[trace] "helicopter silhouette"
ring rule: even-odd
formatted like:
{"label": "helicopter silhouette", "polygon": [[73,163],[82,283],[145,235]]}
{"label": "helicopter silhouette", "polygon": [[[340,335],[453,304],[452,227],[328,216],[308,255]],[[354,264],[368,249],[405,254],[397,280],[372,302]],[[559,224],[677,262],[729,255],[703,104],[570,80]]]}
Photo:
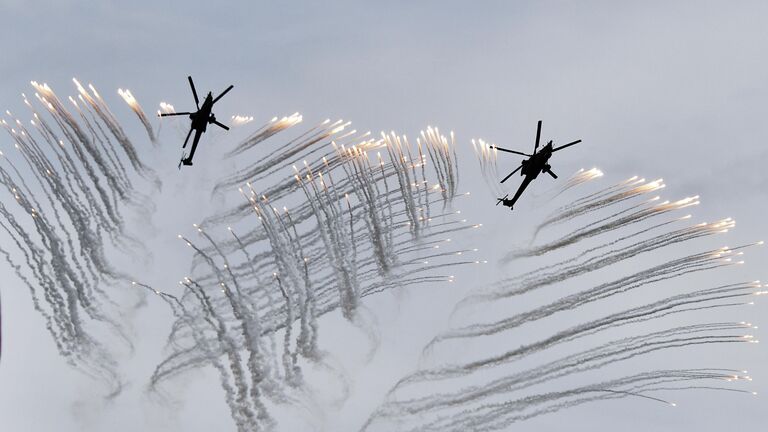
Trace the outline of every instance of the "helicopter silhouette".
{"label": "helicopter silhouette", "polygon": [[497,205],[502,204],[512,210],[514,205],[527,187],[540,174],[545,172],[555,179],[559,177],[551,170],[551,166],[548,162],[553,153],[571,146],[580,143],[580,139],[558,147],[553,147],[553,141],[551,140],[538,151],[540,141],[542,121],[538,120],[536,139],[533,154],[528,154],[491,145],[490,148],[527,157],[515,170],[502,179],[500,183],[503,183],[518,171],[521,171],[521,176],[525,176],[521,184],[512,199],[507,199],[508,194],[501,198],[497,198]]}
{"label": "helicopter silhouette", "polygon": [[195,132],[191,150],[188,156],[183,154],[178,166],[180,170],[182,164],[186,166],[194,165],[192,160],[201,136],[206,130],[208,124],[214,124],[228,131],[229,127],[217,121],[212,111],[213,105],[234,87],[232,84],[214,99],[211,92],[208,93],[201,107],[192,78],[188,75],[188,80],[193,94],[197,109],[197,112],[185,112],[161,113],[159,117],[184,115],[188,115],[191,120],[191,126],[182,148],[186,148],[189,138],[194,130]]}

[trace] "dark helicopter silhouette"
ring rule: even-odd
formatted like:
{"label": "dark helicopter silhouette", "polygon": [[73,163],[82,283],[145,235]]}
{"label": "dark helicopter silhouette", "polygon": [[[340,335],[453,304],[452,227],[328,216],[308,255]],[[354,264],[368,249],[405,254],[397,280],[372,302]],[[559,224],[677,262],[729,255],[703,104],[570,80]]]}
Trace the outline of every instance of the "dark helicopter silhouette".
{"label": "dark helicopter silhouette", "polygon": [[191,120],[191,128],[185,140],[182,148],[186,148],[189,139],[193,131],[195,131],[192,147],[188,156],[183,154],[179,164],[179,170],[182,164],[188,166],[193,165],[192,160],[201,136],[206,130],[208,124],[214,124],[228,131],[229,127],[217,121],[212,111],[213,105],[235,86],[231,85],[214,99],[211,92],[208,93],[201,107],[192,78],[188,75],[188,79],[197,107],[197,112],[187,112],[165,113],[160,114],[161,117],[167,116],[188,115]]}
{"label": "dark helicopter silhouette", "polygon": [[519,167],[506,176],[500,183],[503,183],[519,170],[521,171],[521,175],[525,177],[512,199],[507,199],[508,194],[502,198],[498,198],[496,205],[501,204],[508,207],[512,210],[514,205],[528,185],[542,173],[545,172],[557,180],[557,175],[552,171],[548,161],[554,152],[558,151],[581,142],[581,140],[577,140],[561,146],[553,148],[553,143],[551,139],[540,151],[538,150],[541,131],[542,121],[539,119],[538,124],[534,151],[532,155],[491,145],[490,147],[501,151],[521,155],[529,158],[522,161]]}

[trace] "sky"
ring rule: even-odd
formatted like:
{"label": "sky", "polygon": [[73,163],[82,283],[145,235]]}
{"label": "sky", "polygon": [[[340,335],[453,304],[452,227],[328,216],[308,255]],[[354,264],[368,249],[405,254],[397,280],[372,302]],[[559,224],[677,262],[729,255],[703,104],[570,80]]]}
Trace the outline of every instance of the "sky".
{"label": "sky", "polygon": [[[582,138],[582,144],[553,161],[553,169],[564,174],[597,165],[614,181],[635,175],[665,179],[669,198],[698,194],[703,202],[694,214],[704,220],[733,216],[738,224],[728,241],[737,244],[766,237],[768,137],[768,58],[764,55],[768,40],[768,3],[756,1],[540,2],[496,1],[289,2],[113,1],[92,2],[0,1],[0,78],[0,101],[4,110],[22,111],[20,92],[30,92],[29,80],[46,81],[55,89],[70,89],[72,76],[94,83],[115,107],[121,105],[115,89],[128,87],[150,113],[160,101],[172,102],[178,108],[192,101],[184,78],[191,74],[200,87],[217,91],[234,84],[220,118],[242,113],[262,120],[299,111],[305,119],[348,118],[360,129],[393,130],[413,135],[429,124],[456,131],[462,166],[462,187],[492,204],[469,148],[469,139],[483,138],[503,146],[524,149],[534,138],[536,120],[544,119],[544,134],[558,141]],[[18,352],[4,355],[0,370],[0,430],[207,430],[231,425],[213,377],[200,374],[179,388],[183,402],[167,407],[142,393],[147,367],[158,362],[165,325],[160,307],[137,313],[135,327],[139,343],[125,366],[132,383],[126,394],[106,407],[92,395],[88,378],[71,370],[56,354],[46,331],[10,271],[3,269],[4,345],[17,342]],[[764,398],[747,399],[725,394],[696,394],[671,413],[633,400],[592,404],[514,426],[514,430],[558,430],[566,420],[572,430],[681,430],[714,431],[728,427],[758,431],[767,421]],[[416,292],[401,313],[422,323],[410,338],[398,338],[399,325],[382,326],[382,356],[366,366],[348,360],[357,376],[355,399],[325,423],[329,430],[353,430],[362,412],[376,405],[377,396],[366,395],[366,384],[384,388],[388,378],[410,371],[417,358],[406,348],[418,346],[445,323],[418,314],[437,292]],[[157,226],[189,225],[211,210],[204,200],[195,200],[194,186],[215,175],[214,168],[201,168],[199,178],[188,181],[176,176],[174,160],[168,182],[177,198],[158,207]],[[517,227],[532,222],[531,217],[482,207],[479,200],[467,208],[468,218],[484,223],[484,230],[470,239],[491,256],[504,250],[493,241],[501,232],[513,244],[524,241]],[[768,394],[764,371],[768,350],[735,351],[736,360],[754,375],[758,391]],[[743,275],[748,280],[761,278],[767,252],[758,249],[749,253]],[[363,355],[331,336],[327,348],[350,360]],[[156,239],[157,254],[178,250],[173,240]],[[377,299],[370,306],[387,318],[395,306]],[[353,332],[329,318],[328,327],[354,339]],[[182,272],[188,256],[173,257],[172,264]],[[766,311],[764,305],[749,318],[758,324]],[[125,124],[134,120],[126,108],[118,115]],[[215,142],[223,146],[228,142],[219,134]],[[500,166],[515,167],[511,159]],[[450,304],[450,293],[440,303]]]}

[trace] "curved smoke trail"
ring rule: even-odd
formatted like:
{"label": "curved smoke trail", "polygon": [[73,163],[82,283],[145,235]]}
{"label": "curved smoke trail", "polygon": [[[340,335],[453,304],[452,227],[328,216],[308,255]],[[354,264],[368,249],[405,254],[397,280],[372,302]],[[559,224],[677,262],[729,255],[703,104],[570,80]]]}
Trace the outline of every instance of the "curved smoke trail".
{"label": "curved smoke trail", "polygon": [[[267,123],[224,156],[238,156],[238,160],[256,159],[254,164],[226,176],[214,186],[212,194],[244,203],[225,207],[195,226],[200,242],[178,235],[194,252],[192,274],[181,282],[188,290],[169,306],[176,319],[169,337],[168,354],[153,373],[151,388],[190,369],[213,365],[219,372],[227,403],[239,431],[268,430],[274,423],[264,403],[308,403],[302,369],[305,364],[317,365],[345,381],[330,355],[319,350],[319,317],[338,308],[343,317],[369,335],[375,350],[376,330],[372,328],[361,304],[362,297],[407,285],[453,280],[440,270],[463,264],[478,264],[478,260],[465,261],[463,254],[473,251],[451,250],[448,235],[477,226],[458,220],[449,208],[458,193],[458,169],[452,133],[448,139],[435,128],[426,129],[413,147],[403,135],[382,133],[378,139],[351,129],[349,122],[327,120],[270,150],[266,140],[297,125],[302,117],[297,114]],[[279,210],[276,202],[287,203]]]}
{"label": "curved smoke trail", "polygon": [[35,309],[42,316],[60,354],[73,366],[109,385],[111,397],[120,392],[122,386],[113,352],[97,337],[100,327],[108,329],[131,349],[132,345],[119,319],[121,310],[108,293],[110,287],[130,279],[117,268],[106,252],[111,245],[127,252],[138,243],[126,232],[123,213],[147,198],[136,192],[135,183],[147,178],[159,185],[155,174],[141,162],[134,146],[92,85],[89,92],[76,82],[80,100],[70,97],[71,107],[67,107],[48,85],[31,82],[35,91],[33,100],[23,97],[31,118],[26,123],[8,111],[1,123],[12,139],[13,147],[0,151],[0,183],[7,198],[0,205],[0,224],[3,238],[0,253],[30,292]]}
{"label": "curved smoke trail", "polygon": [[[414,142],[396,132],[374,134],[355,131],[349,122],[328,120],[299,132],[300,114],[274,118],[223,155],[235,167],[211,187],[217,211],[194,226],[196,237],[178,235],[193,253],[191,269],[175,293],[158,290],[116,269],[111,248],[131,254],[141,245],[127,233],[125,213],[153,203],[137,191],[145,184],[160,188],[159,176],[140,158],[140,152],[94,87],[75,83],[78,94],[66,104],[45,84],[33,83],[34,98],[23,97],[32,117],[27,124],[8,112],[2,122],[14,145],[0,153],[0,189],[9,198],[0,202],[1,255],[27,288],[61,355],[77,368],[111,385],[112,396],[122,389],[114,353],[97,336],[102,326],[130,346],[118,306],[106,288],[129,283],[160,298],[173,318],[164,357],[149,378],[149,390],[159,391],[164,383],[210,365],[218,375],[225,403],[239,432],[275,429],[271,406],[290,403],[311,410],[313,393],[304,375],[309,366],[328,372],[343,383],[346,377],[331,354],[322,350],[320,316],[335,312],[366,334],[374,353],[379,335],[363,299],[373,294],[426,283],[452,282],[454,266],[483,263],[466,257],[477,250],[453,248],[450,236],[481,226],[459,219],[452,203],[462,197],[454,136],[429,127]],[[654,353],[700,346],[756,342],[746,331],[754,327],[741,321],[680,322],[680,318],[750,303],[749,296],[765,293],[757,281],[703,287],[689,285],[680,291],[657,296],[660,283],[680,283],[692,274],[718,272],[739,263],[745,246],[698,249],[576,292],[568,291],[541,305],[519,313],[489,314],[436,335],[423,352],[431,364],[399,380],[363,429],[442,430],[496,430],[513,423],[592,401],[631,397],[667,404],[658,393],[699,389],[745,392],[718,384],[750,380],[746,373],[720,369],[680,369],[654,370],[567,386],[559,383]],[[690,216],[672,214],[699,202],[697,196],[664,203],[649,195],[664,187],[663,182],[633,178],[582,196],[555,209],[531,234],[534,239],[556,227],[577,226],[556,237],[507,253],[501,264],[567,250],[567,258],[475,290],[460,302],[455,312],[470,315],[472,306],[491,306],[521,299],[614,266],[726,232],[735,225],[732,219],[689,225]],[[439,363],[440,353],[452,346],[496,337],[507,341],[548,318],[565,316],[580,317],[578,323],[557,327],[554,332]],[[483,142],[475,146],[483,177],[500,197],[495,153]],[[642,292],[654,296],[653,300],[589,316],[586,308]],[[141,122],[151,143],[156,146],[158,133],[130,91],[118,92]],[[550,196],[553,200],[603,175],[594,169],[578,172]],[[543,353],[555,353],[534,368],[525,362]],[[161,111],[172,112],[174,107],[161,103]],[[253,118],[232,119],[247,125]],[[591,343],[598,335],[609,340]]]}
{"label": "curved smoke trail", "polygon": [[[649,371],[635,375],[553,391],[594,371],[655,353],[707,345],[757,342],[748,332],[754,326],[743,322],[697,322],[703,312],[751,304],[753,296],[765,294],[759,281],[703,287],[683,282],[693,273],[716,272],[741,263],[742,250],[763,242],[743,246],[708,249],[664,261],[602,284],[559,296],[541,305],[509,315],[507,306],[496,319],[488,308],[499,302],[514,300],[520,302],[540,289],[557,286],[562,290],[578,276],[617,265],[643,254],[668,250],[670,246],[702,237],[722,235],[736,224],[730,219],[675,228],[689,219],[690,215],[657,221],[665,215],[698,203],[697,197],[656,204],[657,199],[643,200],[641,196],[664,186],[660,181],[648,182],[634,178],[574,200],[554,211],[535,231],[584,216],[584,222],[554,240],[508,253],[502,264],[525,257],[534,257],[564,248],[571,252],[562,260],[472,291],[457,306],[456,311],[468,316],[469,321],[436,335],[423,351],[429,364],[400,379],[365,424],[362,430],[435,430],[446,431],[506,429],[512,423],[593,401],[632,396],[667,403],[653,394],[675,390],[712,389],[745,393],[750,391],[705,382],[752,381],[745,373],[715,369]],[[587,315],[589,304],[604,304],[642,290],[656,299],[599,316]],[[576,324],[546,332],[546,320],[556,315],[581,320]],[[674,284],[679,293],[665,296],[657,294],[663,282]],[[588,238],[603,240],[595,246],[579,246]],[[628,336],[605,340],[605,336],[621,331]],[[482,316],[474,318],[469,305],[482,309]],[[537,338],[525,337],[536,327],[542,335]],[[564,188],[578,184],[579,172]],[[440,353],[450,354],[450,361],[444,361]],[[469,342],[481,348],[467,350]],[[544,356],[550,360],[529,361]],[[591,342],[600,337],[604,342]]]}

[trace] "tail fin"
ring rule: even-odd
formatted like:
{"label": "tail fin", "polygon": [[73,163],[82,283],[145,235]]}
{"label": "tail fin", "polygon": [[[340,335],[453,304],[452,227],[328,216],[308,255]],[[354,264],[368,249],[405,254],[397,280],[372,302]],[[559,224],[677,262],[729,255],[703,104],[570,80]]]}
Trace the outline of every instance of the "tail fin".
{"label": "tail fin", "polygon": [[503,198],[497,198],[497,201],[496,206],[497,206],[503,202],[503,201],[507,199],[508,195],[507,193]]}

